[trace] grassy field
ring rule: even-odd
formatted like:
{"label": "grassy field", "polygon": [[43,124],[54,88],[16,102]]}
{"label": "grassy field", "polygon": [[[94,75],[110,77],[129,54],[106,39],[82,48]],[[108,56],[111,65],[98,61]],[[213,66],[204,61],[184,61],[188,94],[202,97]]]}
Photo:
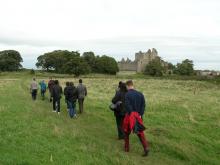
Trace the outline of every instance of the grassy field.
{"label": "grassy field", "polygon": [[[59,116],[52,112],[52,106],[48,100],[42,101],[39,96],[36,102],[32,102],[29,90],[29,86],[32,76],[26,73],[0,73],[0,164],[5,165],[19,165],[60,164],[64,165],[73,164],[117,165],[164,164],[220,164],[220,86],[206,82],[200,81],[166,80],[138,78],[134,79],[135,85],[138,90],[142,91],[147,99],[147,110],[144,116],[144,122],[147,129],[145,133],[150,143],[151,152],[147,158],[141,157],[142,151],[142,147],[135,135],[131,135],[131,152],[126,154],[123,150],[123,141],[118,141],[117,138],[115,120],[112,112],[108,110],[108,106],[117,86],[119,80],[124,80],[127,76],[103,76],[85,77],[84,81],[88,88],[88,97],[85,102],[85,113],[77,119],[70,119],[67,114],[64,99],[62,99],[61,115]],[[57,75],[63,86],[66,81],[72,81],[77,84],[77,79],[71,78],[67,75]],[[37,80],[47,79],[48,74],[38,74]]]}

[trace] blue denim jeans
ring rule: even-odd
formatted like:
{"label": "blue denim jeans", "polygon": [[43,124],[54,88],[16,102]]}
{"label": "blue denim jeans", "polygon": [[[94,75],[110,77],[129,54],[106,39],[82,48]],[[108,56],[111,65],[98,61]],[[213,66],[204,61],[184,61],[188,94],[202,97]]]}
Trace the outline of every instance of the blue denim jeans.
{"label": "blue denim jeans", "polygon": [[68,101],[67,99],[67,102],[69,110],[69,114],[72,119],[76,114],[76,109],[75,111],[76,107],[76,103],[72,101]]}

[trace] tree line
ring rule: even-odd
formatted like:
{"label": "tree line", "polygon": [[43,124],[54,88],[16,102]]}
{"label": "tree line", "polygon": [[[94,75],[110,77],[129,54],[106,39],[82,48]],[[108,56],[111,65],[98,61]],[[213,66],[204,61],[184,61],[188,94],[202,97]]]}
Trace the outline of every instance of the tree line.
{"label": "tree line", "polygon": [[116,60],[113,58],[105,55],[101,56],[96,55],[92,52],[84,52],[81,57],[79,52],[75,51],[61,50],[54,50],[56,51],[49,52],[42,55],[37,58],[37,62],[36,64],[37,68],[44,70],[53,72],[58,73],[73,74],[77,76],[82,75],[80,74],[97,73],[112,74],[116,74],[119,70]]}
{"label": "tree line", "polygon": [[[96,55],[92,52],[85,52],[81,55],[76,51],[60,50],[56,50],[51,52],[45,53],[37,58],[37,62],[36,65],[38,69],[44,70],[50,72],[65,74],[73,74],[77,76],[84,74],[95,73],[112,74],[116,74],[119,70],[118,65],[115,59],[111,57],[105,55],[101,56]],[[184,60],[180,63],[175,64],[164,62],[159,56],[146,65],[145,69],[144,74],[154,76],[161,76],[165,74],[170,74],[187,75],[189,76],[194,74],[194,66],[193,61],[188,59]],[[22,68],[21,62],[24,62],[19,52],[15,50],[5,50],[0,52],[0,71],[17,71]]]}

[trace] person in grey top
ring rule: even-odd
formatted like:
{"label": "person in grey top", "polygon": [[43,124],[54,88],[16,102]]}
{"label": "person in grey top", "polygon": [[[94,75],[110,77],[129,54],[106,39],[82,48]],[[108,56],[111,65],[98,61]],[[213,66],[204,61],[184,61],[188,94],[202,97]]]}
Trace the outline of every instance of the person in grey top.
{"label": "person in grey top", "polygon": [[78,95],[78,99],[79,109],[80,113],[83,113],[83,106],[84,100],[87,95],[87,90],[86,86],[82,84],[82,79],[79,80],[79,85],[77,87]]}
{"label": "person in grey top", "polygon": [[33,78],[33,80],[30,86],[30,92],[32,96],[32,98],[35,102],[36,99],[38,87],[38,83],[37,83],[35,78]]}

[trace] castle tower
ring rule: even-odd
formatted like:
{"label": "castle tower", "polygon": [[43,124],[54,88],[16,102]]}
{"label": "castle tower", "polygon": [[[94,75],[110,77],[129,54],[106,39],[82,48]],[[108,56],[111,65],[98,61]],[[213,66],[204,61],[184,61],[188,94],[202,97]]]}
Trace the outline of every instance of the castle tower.
{"label": "castle tower", "polygon": [[149,62],[153,60],[158,57],[159,57],[158,54],[157,50],[154,48],[151,49],[153,50],[150,49],[146,52],[142,52],[140,51],[136,53],[135,54],[135,60],[133,61],[129,60],[131,59],[124,60],[126,59],[122,59],[122,61],[118,63],[119,69],[122,71],[129,71],[144,72],[145,70],[146,65],[150,63]]}

